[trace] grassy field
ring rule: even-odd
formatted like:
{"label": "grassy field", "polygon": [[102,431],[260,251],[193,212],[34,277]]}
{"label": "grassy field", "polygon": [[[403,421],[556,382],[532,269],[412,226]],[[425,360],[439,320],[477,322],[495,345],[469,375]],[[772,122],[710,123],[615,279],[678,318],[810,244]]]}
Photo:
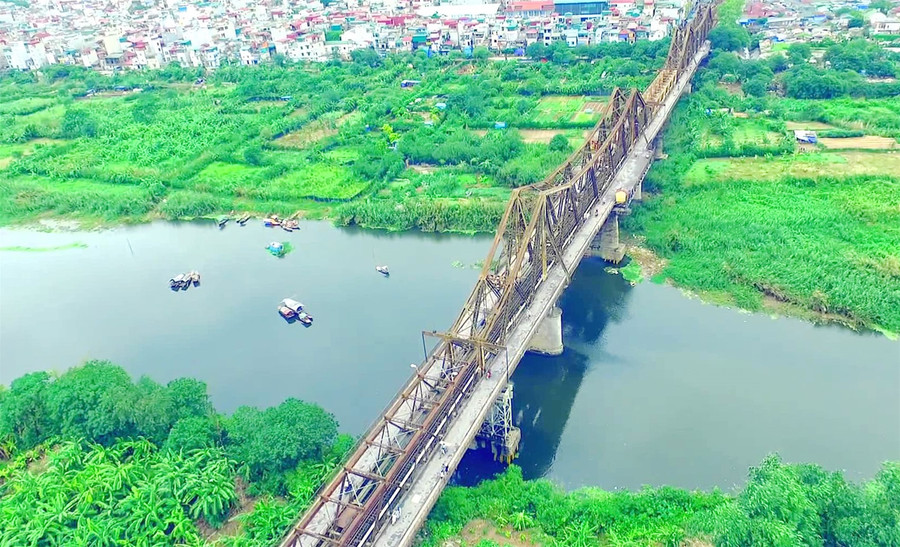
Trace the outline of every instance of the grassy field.
{"label": "grassy field", "polygon": [[[309,216],[397,229],[413,224],[428,230],[491,231],[511,187],[538,182],[568,153],[558,144],[548,146],[555,135],[564,134],[570,147],[577,146],[602,112],[604,97],[583,95],[591,82],[628,59],[609,59],[597,64],[523,66],[519,63],[473,63],[465,75],[445,70],[449,59],[424,60],[411,71],[411,59],[397,57],[378,69],[357,65],[236,68],[218,71],[201,87],[192,84],[196,76],[135,72],[110,78],[66,69],[70,76],[29,82],[0,79],[0,224],[23,223],[58,214],[92,223],[206,216],[232,211],[285,215],[300,211]],[[406,185],[404,169],[433,166],[462,178],[457,183],[439,182],[446,192],[395,193],[392,189]],[[399,81],[413,77],[426,80],[420,87],[401,90]],[[509,132],[488,131],[496,120],[508,120]],[[632,62],[651,67],[662,58],[643,57]],[[347,210],[372,211],[375,206],[379,215],[346,215]],[[491,81],[491,86],[470,86],[473,77]],[[334,209],[351,200],[359,201],[359,207]],[[612,76],[603,84],[627,83]],[[128,91],[113,91],[123,83]],[[362,219],[379,218],[375,225]],[[580,78],[562,77],[571,72]]]}
{"label": "grassy field", "polygon": [[733,180],[756,181],[767,181],[778,180],[786,177],[807,178],[836,177],[864,175],[876,175],[895,176],[900,175],[900,153],[869,151],[844,151],[842,152],[823,152],[801,153],[795,155],[758,158],[742,158],[704,159],[696,161],[684,175],[684,184],[693,185]]}
{"label": "grassy field", "polygon": [[538,101],[533,117],[534,121],[543,124],[551,124],[559,122],[565,122],[586,123],[595,122],[600,118],[605,102],[603,97],[563,96],[545,96]]}

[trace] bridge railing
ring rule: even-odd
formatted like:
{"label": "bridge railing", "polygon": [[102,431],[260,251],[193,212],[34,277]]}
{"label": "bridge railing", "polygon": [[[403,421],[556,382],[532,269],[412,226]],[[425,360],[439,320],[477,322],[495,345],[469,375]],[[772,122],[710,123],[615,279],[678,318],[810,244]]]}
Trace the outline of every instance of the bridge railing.
{"label": "bridge railing", "polygon": [[553,266],[563,265],[562,254],[571,238],[609,186],[619,168],[684,70],[701,46],[716,17],[710,5],[701,5],[687,22],[674,31],[666,66],[645,91],[613,91],[602,117],[582,146],[541,183],[514,190],[477,282],[456,321],[390,403],[371,426],[337,475],[319,492],[318,497],[281,544],[286,547],[331,545],[362,546],[376,536],[420,464],[435,448],[436,440],[447,430],[453,415],[478,381],[486,365],[499,354],[499,349]]}

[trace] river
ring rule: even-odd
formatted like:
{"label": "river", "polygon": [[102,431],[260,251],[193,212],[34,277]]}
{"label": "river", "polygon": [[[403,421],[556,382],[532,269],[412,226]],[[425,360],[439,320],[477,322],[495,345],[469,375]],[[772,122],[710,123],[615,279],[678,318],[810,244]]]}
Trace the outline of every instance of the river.
{"label": "river", "polygon": [[[111,359],[136,376],[147,375],[162,383],[183,375],[205,380],[216,408],[229,413],[241,405],[269,406],[291,397],[317,402],[336,415],[344,431],[361,434],[410,374],[410,363],[422,360],[422,330],[447,329],[479,274],[473,265],[485,257],[491,238],[387,233],[335,228],[324,222],[306,222],[292,235],[253,224],[219,230],[209,223],[157,223],[96,232],[53,233],[0,229],[0,246],[54,247],[79,242],[88,247],[42,252],[0,251],[0,384],[34,370],[61,370],[88,359]],[[745,480],[747,468],[775,450],[787,460],[816,462],[856,479],[872,477],[883,460],[900,459],[900,344],[879,336],[706,305],[674,288],[645,282],[634,287],[593,260],[584,261],[561,301],[566,351],[559,357],[526,356],[515,374],[514,414],[524,434],[518,463],[528,478],[547,476],[567,487],[637,488],[644,484],[729,489]],[[467,485],[499,469],[484,453],[468,453],[455,479]],[[316,320],[311,328],[283,322],[274,307],[285,296],[301,300]],[[202,272],[202,286],[175,293],[166,288],[169,277],[193,269]],[[271,240],[291,241],[296,250],[281,259],[270,256],[263,247]],[[393,275],[384,279],[373,270],[376,263],[389,264]]]}

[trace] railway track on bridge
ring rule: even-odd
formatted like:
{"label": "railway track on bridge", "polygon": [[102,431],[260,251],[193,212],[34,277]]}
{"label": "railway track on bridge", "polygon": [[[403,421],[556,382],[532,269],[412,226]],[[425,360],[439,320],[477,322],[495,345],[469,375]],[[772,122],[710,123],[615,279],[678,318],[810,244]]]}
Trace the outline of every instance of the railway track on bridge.
{"label": "railway track on bridge", "polygon": [[455,322],[446,333],[429,333],[438,340],[434,348],[361,439],[355,449],[333,479],[321,489],[311,507],[304,513],[282,542],[281,547],[372,546],[381,531],[397,514],[393,513],[425,462],[431,457],[490,364],[505,352],[505,341],[552,268],[562,268],[570,279],[563,256],[572,237],[585,223],[621,167],[676,86],[692,65],[716,19],[713,4],[694,5],[690,17],[673,31],[667,62],[644,92],[614,89],[602,117],[583,145],[542,182],[513,191],[478,280]]}

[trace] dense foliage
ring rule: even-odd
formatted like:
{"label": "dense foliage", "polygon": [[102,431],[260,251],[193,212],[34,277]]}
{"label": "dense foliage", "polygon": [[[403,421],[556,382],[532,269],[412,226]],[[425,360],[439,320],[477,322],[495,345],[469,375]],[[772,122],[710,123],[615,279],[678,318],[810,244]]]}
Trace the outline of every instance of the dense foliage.
{"label": "dense foliage", "polygon": [[[495,528],[499,537],[523,538],[540,544],[573,547],[596,545],[676,545],[707,541],[717,546],[784,547],[833,545],[872,547],[900,544],[900,462],[887,462],[873,480],[860,485],[847,482],[840,472],[830,472],[811,464],[785,464],[776,456],[769,456],[759,466],[751,469],[747,483],[741,491],[732,496],[720,493],[690,492],[668,487],[630,492],[609,492],[590,487],[567,494],[546,480],[524,481],[519,468],[513,467],[496,479],[472,488],[448,488],[430,515],[426,545],[438,546],[449,537],[457,536],[473,519],[486,519]],[[485,540],[481,545],[498,545]]]}
{"label": "dense foliage", "polygon": [[265,410],[242,406],[229,417],[214,413],[203,382],[182,378],[162,386],[145,377],[134,383],[124,370],[107,362],[90,362],[57,376],[37,372],[15,379],[8,390],[0,386],[0,522],[0,545],[55,544],[128,545],[204,544],[229,520],[242,524],[221,536],[220,542],[237,546],[268,545],[279,538],[352,445],[352,438],[337,435],[337,421],[318,406],[292,399]]}
{"label": "dense foliage", "polygon": [[[494,226],[502,201],[498,195],[422,196],[413,203],[384,196],[383,190],[415,173],[409,167],[449,168],[479,177],[500,189],[539,181],[566,156],[562,141],[550,148],[551,135],[532,138],[525,131],[574,132],[562,138],[575,141],[598,120],[606,94],[615,87],[645,86],[666,55],[667,42],[609,45],[573,50],[575,56],[546,63],[523,60],[497,61],[404,54],[382,58],[361,52],[349,63],[223,67],[213,73],[171,65],[160,71],[130,72],[106,76],[77,67],[49,67],[36,74],[6,73],[0,80],[0,224],[30,220],[47,213],[101,220],[201,217],[235,210],[286,215],[301,210],[313,216],[330,216],[362,225],[440,230],[481,231]],[[397,204],[418,216],[379,214],[375,223],[369,209],[389,210]],[[421,82],[413,87],[400,86],[405,79]]]}

